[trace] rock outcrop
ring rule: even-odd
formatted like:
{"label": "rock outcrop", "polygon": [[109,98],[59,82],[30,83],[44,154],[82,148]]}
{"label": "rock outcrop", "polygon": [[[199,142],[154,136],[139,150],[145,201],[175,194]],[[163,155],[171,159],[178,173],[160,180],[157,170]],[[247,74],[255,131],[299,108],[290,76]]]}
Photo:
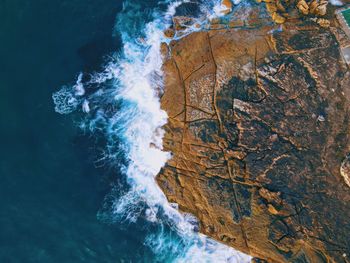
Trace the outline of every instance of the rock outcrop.
{"label": "rock outcrop", "polygon": [[339,40],[346,41],[343,32],[334,26],[326,29],[304,21],[295,21],[284,24],[282,31],[273,25],[264,22],[255,27],[251,26],[232,28],[230,24],[193,33],[181,39],[163,45],[165,80],[165,89],[161,99],[162,108],[169,114],[169,121],[165,128],[164,148],[174,154],[157,177],[158,182],[170,201],[178,204],[180,210],[191,213],[198,218],[201,232],[237,249],[268,262],[350,262],[350,187],[349,183],[350,119],[350,72],[340,53]]}
{"label": "rock outcrop", "polygon": [[257,0],[257,2],[264,2],[267,10],[270,14],[272,18],[276,23],[281,24],[290,18],[292,19],[296,17],[297,15],[295,11],[298,10],[300,14],[305,16],[318,17],[322,17],[326,15],[327,11],[328,1],[326,0],[268,0]]}

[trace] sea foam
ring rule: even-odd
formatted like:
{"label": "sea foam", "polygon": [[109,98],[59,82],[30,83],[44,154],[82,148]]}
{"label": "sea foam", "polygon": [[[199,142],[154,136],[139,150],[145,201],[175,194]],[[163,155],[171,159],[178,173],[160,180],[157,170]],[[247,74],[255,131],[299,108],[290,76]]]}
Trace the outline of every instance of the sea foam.
{"label": "sea foam", "polygon": [[[163,151],[162,140],[164,133],[163,127],[167,122],[167,113],[160,108],[159,95],[163,87],[162,57],[160,51],[160,44],[165,41],[163,31],[169,26],[178,6],[188,1],[169,1],[166,9],[162,11],[155,11],[147,23],[139,22],[135,29],[135,14],[142,15],[142,2],[138,5],[135,1],[125,2],[123,12],[118,16],[116,27],[122,37],[123,47],[121,52],[107,64],[103,72],[92,74],[86,82],[82,84],[82,74],[78,78],[76,84],[71,87],[64,87],[53,95],[56,111],[63,114],[72,112],[80,107],[87,116],[88,121],[82,124],[82,128],[92,131],[98,130],[103,131],[108,140],[107,150],[104,158],[112,162],[120,159],[120,153],[125,160],[125,164],[120,168],[126,177],[129,187],[128,191],[113,201],[110,209],[115,217],[134,222],[141,216],[158,226],[156,231],[148,235],[145,242],[157,256],[159,261],[190,262],[250,262],[251,257],[217,242],[197,232],[198,228],[196,219],[192,215],[180,213],[175,205],[168,202],[166,197],[157,184],[155,178],[160,170],[171,157],[171,153]],[[220,10],[221,1],[216,0],[207,5],[203,4],[202,9],[206,17],[221,15]],[[115,106],[117,110],[111,111],[107,104]]]}

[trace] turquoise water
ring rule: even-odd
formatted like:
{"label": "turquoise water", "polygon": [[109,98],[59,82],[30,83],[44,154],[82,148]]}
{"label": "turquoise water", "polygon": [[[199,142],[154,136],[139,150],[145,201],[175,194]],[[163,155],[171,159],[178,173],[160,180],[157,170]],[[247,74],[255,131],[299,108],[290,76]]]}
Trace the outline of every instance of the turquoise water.
{"label": "turquoise water", "polygon": [[350,25],[350,9],[345,9],[347,10],[342,11],[342,13],[349,27]]}
{"label": "turquoise water", "polygon": [[[162,127],[167,121],[166,113],[160,109],[158,90],[162,88],[162,67],[160,45],[165,40],[162,33],[171,23],[173,14],[194,15],[199,23],[205,23],[207,17],[216,17],[212,10],[219,10],[220,0],[189,2],[185,1],[101,0],[3,0],[0,4],[0,115],[1,121],[0,182],[0,262],[216,262],[242,263],[251,261],[249,257],[216,242],[198,233],[198,222],[192,215],[179,213],[175,204],[170,204],[153,179],[171,156],[162,150]],[[194,27],[188,29],[187,34],[199,28]]]}
{"label": "turquoise water", "polygon": [[74,116],[63,116],[55,113],[51,97],[52,93],[64,84],[70,83],[81,70],[88,71],[97,70],[103,61],[103,57],[119,48],[119,38],[112,36],[116,15],[121,10],[121,1],[112,0],[1,0],[0,5],[0,139],[0,198],[1,202],[0,217],[0,262],[34,262],[122,262],[138,262],[142,260],[152,262],[152,254],[143,244],[142,229],[128,226],[106,224],[97,219],[97,213],[101,209],[106,193],[111,192],[110,180],[115,174],[105,167],[95,169],[94,162],[99,153],[95,140],[77,130]]}

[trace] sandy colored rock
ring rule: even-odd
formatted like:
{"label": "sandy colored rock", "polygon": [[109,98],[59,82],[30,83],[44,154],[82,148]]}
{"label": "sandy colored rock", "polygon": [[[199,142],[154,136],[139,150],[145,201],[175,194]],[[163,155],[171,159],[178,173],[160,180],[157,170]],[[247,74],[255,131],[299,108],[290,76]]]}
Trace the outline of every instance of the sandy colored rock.
{"label": "sandy colored rock", "polygon": [[346,184],[350,187],[350,156],[348,155],[344,160],[341,165],[340,170],[340,172],[342,176],[343,177]]}
{"label": "sandy colored rock", "polygon": [[231,12],[232,10],[232,4],[231,0],[222,0],[222,4],[225,8],[225,10],[221,11],[224,13],[222,14],[227,14]]}
{"label": "sandy colored rock", "polygon": [[350,71],[342,59],[338,41],[338,31],[331,28],[321,28],[316,24],[302,24],[299,20],[297,25],[287,22],[282,31],[276,31],[276,27],[267,23],[256,28],[241,28],[210,30],[193,33],[179,40],[173,41],[164,50],[165,89],[161,101],[162,108],[168,112],[169,122],[165,127],[164,148],[174,155],[158,175],[157,181],[169,200],[179,205],[180,210],[191,213],[198,218],[201,232],[217,240],[255,257],[255,262],[347,262],[343,255],[350,255],[350,189],[347,181],[349,173],[350,127],[349,113],[350,89]]}
{"label": "sandy colored rock", "polygon": [[328,1],[324,0],[312,0],[310,4],[310,13],[319,16],[324,16],[326,14],[327,10]]}
{"label": "sandy colored rock", "polygon": [[274,12],[273,14],[272,12],[272,17],[273,21],[277,23],[278,24],[283,24],[286,20],[287,19],[276,12]]}
{"label": "sandy colored rock", "polygon": [[[258,3],[264,2],[267,10],[274,22],[278,24],[282,24],[286,22],[290,16],[295,16],[294,11],[295,9],[299,11],[302,16],[308,16],[315,17],[325,16],[327,13],[328,0],[298,0],[294,1],[278,0],[259,0]],[[320,23],[324,28],[326,23]]]}
{"label": "sandy colored rock", "polygon": [[299,0],[297,6],[298,8],[302,14],[307,15],[309,14],[309,6],[306,2],[305,0]]}
{"label": "sandy colored rock", "polygon": [[272,14],[273,13],[277,12],[278,8],[277,10],[277,7],[275,3],[266,3],[266,8],[268,12]]}
{"label": "sandy colored rock", "polygon": [[173,38],[175,35],[175,31],[173,29],[169,28],[170,29],[165,30],[164,35],[168,38]]}
{"label": "sandy colored rock", "polygon": [[330,21],[326,19],[320,18],[319,19],[318,17],[317,22],[321,27],[327,28],[330,27]]}

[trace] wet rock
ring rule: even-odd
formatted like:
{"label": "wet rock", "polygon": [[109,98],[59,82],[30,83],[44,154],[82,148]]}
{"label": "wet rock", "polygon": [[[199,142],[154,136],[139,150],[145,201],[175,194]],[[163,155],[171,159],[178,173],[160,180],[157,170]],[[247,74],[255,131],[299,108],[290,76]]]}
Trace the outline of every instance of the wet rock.
{"label": "wet rock", "polygon": [[170,29],[165,30],[164,35],[168,38],[173,38],[175,34],[175,31],[173,29],[169,28]]}
{"label": "wet rock", "polygon": [[222,6],[224,7],[224,11],[223,9],[222,12],[224,14],[229,14],[232,10],[232,4],[231,0],[222,0]]}
{"label": "wet rock", "polygon": [[184,16],[175,16],[173,19],[173,28],[175,31],[176,32],[180,32],[185,30],[189,27],[193,25],[196,21],[195,19],[190,17]]}

